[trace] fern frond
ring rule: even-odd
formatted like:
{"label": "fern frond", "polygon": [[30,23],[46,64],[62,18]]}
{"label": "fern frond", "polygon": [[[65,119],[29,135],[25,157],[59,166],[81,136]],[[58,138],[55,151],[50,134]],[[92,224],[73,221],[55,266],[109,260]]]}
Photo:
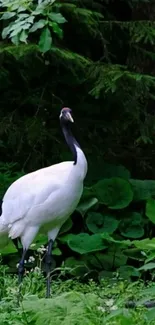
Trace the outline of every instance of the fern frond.
{"label": "fern frond", "polygon": [[143,42],[144,44],[148,43],[153,44],[155,44],[155,22],[153,21],[148,20],[130,21],[120,21],[110,20],[108,21],[102,21],[102,26],[103,24],[104,28],[109,29],[114,28],[115,25],[120,26],[121,29],[125,29],[129,30],[130,35],[131,39],[130,38],[130,43],[138,43]]}
{"label": "fern frond", "polygon": [[[53,46],[50,51],[51,55],[57,59],[64,60],[65,63],[67,61],[71,63],[73,62],[78,65],[83,66],[83,67],[90,66],[92,62],[90,59],[83,56],[74,52],[70,51],[71,50],[55,47]],[[8,53],[12,55],[17,59],[18,59],[27,55],[28,54],[36,53],[40,54],[40,52],[38,46],[34,44],[32,44],[22,45],[22,44],[17,46],[15,45],[4,46],[0,48],[0,54],[4,53]]]}
{"label": "fern frond", "polygon": [[122,91],[123,84],[126,88],[126,82],[124,85],[125,80],[126,81],[133,83],[131,86],[135,87],[136,83],[141,83],[147,87],[155,87],[155,77],[149,75],[132,72],[127,70],[127,68],[128,67],[115,64],[116,65],[103,64],[99,63],[92,65],[91,66],[89,70],[89,78],[95,81],[95,85],[91,91],[90,92],[91,95],[95,96],[95,98],[98,98],[101,94],[103,92],[108,93],[106,92],[111,92],[113,93],[117,91],[117,90]]}
{"label": "fern frond", "polygon": [[90,59],[79,54],[71,51],[67,49],[64,49],[56,47],[52,47],[51,52],[55,53],[57,57],[58,56],[62,59],[70,61],[76,61],[76,62],[85,66],[88,65],[89,65],[93,62]]}
{"label": "fern frond", "polygon": [[74,3],[67,3],[57,4],[57,6],[58,6],[65,10],[68,15],[77,23],[83,24],[91,34],[94,34],[94,32],[98,32],[99,34],[99,24],[104,18],[102,14],[101,13],[94,10],[91,10],[84,7],[79,7],[79,3],[76,4],[75,0]]}

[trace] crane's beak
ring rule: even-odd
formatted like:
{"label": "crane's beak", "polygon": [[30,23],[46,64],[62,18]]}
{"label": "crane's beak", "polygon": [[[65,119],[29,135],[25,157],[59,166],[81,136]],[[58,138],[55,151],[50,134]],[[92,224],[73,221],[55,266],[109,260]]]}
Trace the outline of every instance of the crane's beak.
{"label": "crane's beak", "polygon": [[74,123],[74,121],[70,113],[68,112],[66,112],[66,117],[70,122]]}

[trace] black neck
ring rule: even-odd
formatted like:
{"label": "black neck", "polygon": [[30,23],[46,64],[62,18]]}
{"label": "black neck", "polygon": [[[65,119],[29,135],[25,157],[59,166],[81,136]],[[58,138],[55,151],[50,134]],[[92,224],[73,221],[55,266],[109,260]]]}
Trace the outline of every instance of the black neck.
{"label": "black neck", "polygon": [[60,120],[61,127],[66,141],[73,155],[74,161],[74,165],[76,165],[77,161],[77,153],[76,146],[80,148],[79,144],[78,143],[74,137],[71,131],[69,123],[68,123],[61,121]]}

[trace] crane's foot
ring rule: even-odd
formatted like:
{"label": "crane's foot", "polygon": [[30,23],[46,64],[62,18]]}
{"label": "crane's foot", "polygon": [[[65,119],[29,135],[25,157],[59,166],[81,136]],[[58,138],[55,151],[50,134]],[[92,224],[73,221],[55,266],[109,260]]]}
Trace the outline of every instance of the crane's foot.
{"label": "crane's foot", "polygon": [[46,277],[47,275],[46,282],[46,298],[50,298],[50,276],[52,261],[52,255],[51,253],[53,244],[53,240],[51,239],[50,241],[49,239],[48,246],[45,259],[46,269]]}

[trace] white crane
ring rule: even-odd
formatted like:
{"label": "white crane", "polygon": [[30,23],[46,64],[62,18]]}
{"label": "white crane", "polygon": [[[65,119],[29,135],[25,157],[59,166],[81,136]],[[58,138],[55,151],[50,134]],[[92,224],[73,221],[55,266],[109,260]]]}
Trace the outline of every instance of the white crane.
{"label": "white crane", "polygon": [[20,238],[23,249],[22,257],[20,261],[18,270],[19,274],[19,282],[21,282],[24,272],[24,262],[26,253],[33,240],[38,232],[46,232],[48,235],[48,248],[46,254],[46,258],[47,286],[46,297],[50,297],[50,271],[52,258],[51,253],[53,243],[62,225],[69,217],[75,209],[81,197],[83,190],[83,182],[87,172],[87,161],[83,152],[79,145],[73,136],[69,125],[74,122],[71,109],[65,106],[60,113],[60,124],[66,141],[72,152],[75,161],[68,161],[59,163],[36,171],[23,176],[17,180],[9,187],[4,196],[2,202],[2,213],[0,217],[0,236],[6,235],[13,240]]}

